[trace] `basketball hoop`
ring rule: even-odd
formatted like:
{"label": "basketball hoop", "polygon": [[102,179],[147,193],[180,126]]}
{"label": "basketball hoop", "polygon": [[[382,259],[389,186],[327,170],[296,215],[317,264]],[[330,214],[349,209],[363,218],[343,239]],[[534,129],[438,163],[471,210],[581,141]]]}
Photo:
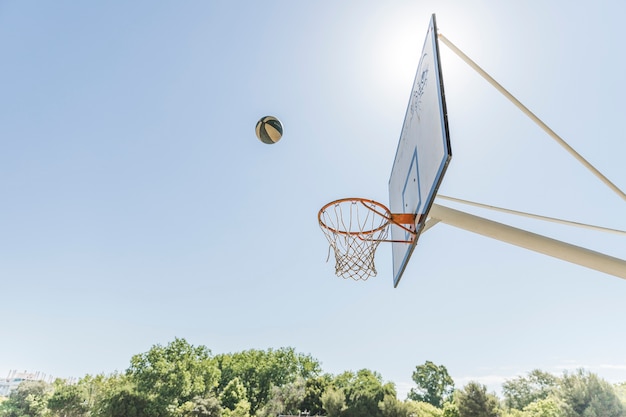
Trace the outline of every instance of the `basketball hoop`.
{"label": "basketball hoop", "polygon": [[377,275],[374,260],[375,251],[381,242],[393,242],[387,239],[389,225],[393,224],[403,229],[411,235],[411,240],[401,241],[410,244],[415,236],[415,214],[394,214],[384,205],[375,201],[361,198],[345,198],[328,203],[319,211],[318,220],[321,228],[334,252],[336,261],[335,270],[336,275],[345,279],[364,280]]}

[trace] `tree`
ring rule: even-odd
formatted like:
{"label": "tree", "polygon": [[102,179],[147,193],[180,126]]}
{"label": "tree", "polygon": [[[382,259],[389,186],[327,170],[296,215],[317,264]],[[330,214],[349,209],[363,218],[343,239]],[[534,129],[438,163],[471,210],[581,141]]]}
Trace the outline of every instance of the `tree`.
{"label": "tree", "polygon": [[218,399],[214,395],[210,394],[205,397],[198,396],[180,406],[174,413],[182,417],[222,417],[222,408]]}
{"label": "tree", "polygon": [[87,396],[81,386],[74,384],[67,384],[66,381],[58,380],[54,382],[54,391],[47,403],[49,409],[56,415],[63,417],[81,417],[86,416],[89,410]]}
{"label": "tree", "polygon": [[304,398],[305,390],[305,383],[302,378],[298,378],[297,380],[279,387],[272,387],[270,396],[267,403],[256,413],[257,417],[269,417],[284,414],[296,415],[303,411],[300,407]]}
{"label": "tree", "polygon": [[346,409],[340,414],[344,417],[359,417],[363,416],[376,417],[381,417],[382,413],[378,405],[384,399],[385,395],[389,395],[396,396],[395,386],[391,383],[383,383],[381,375],[375,372],[363,368],[356,373],[346,372],[336,377],[334,383],[337,387],[342,389],[346,400]]}
{"label": "tree", "polygon": [[442,408],[443,404],[452,394],[454,390],[454,382],[448,373],[447,369],[443,365],[439,366],[430,361],[426,361],[425,364],[417,366],[412,375],[412,379],[416,383],[417,387],[411,389],[408,395],[409,400],[419,401],[428,403],[438,408]]}
{"label": "tree", "polygon": [[499,408],[498,399],[493,394],[488,394],[485,386],[477,383],[478,382],[469,382],[462,390],[455,393],[455,401],[456,401],[460,417],[497,417],[499,414]]}
{"label": "tree", "polygon": [[561,379],[560,386],[557,395],[565,403],[565,417],[623,417],[626,411],[624,406],[616,394],[613,386],[593,373],[588,373],[581,369],[572,374],[565,373]]}
{"label": "tree", "polygon": [[147,397],[131,389],[123,388],[113,394],[104,401],[100,415],[108,417],[149,417],[151,414],[151,404]]}
{"label": "tree", "polygon": [[147,395],[138,391],[136,385],[131,382],[126,376],[116,374],[104,380],[98,398],[93,407],[93,415],[99,417],[151,417],[152,402],[148,399]]}
{"label": "tree", "polygon": [[346,408],[346,400],[345,395],[342,389],[331,386],[325,390],[321,397],[321,401],[324,409],[328,417],[339,417]]}
{"label": "tree", "polygon": [[[382,402],[379,403],[379,408],[381,411],[383,417],[408,417],[411,412],[409,404],[398,400],[395,395],[385,395]],[[433,416],[436,417],[442,417],[440,416]],[[415,414],[416,416],[419,414]]]}
{"label": "tree", "polygon": [[234,409],[222,408],[222,417],[250,417],[250,402],[245,399],[241,399],[236,405]]}
{"label": "tree", "polygon": [[250,350],[232,354],[216,355],[216,361],[221,372],[221,376],[218,386],[218,392],[222,392],[232,379],[239,377],[246,389],[246,397],[250,404],[250,413],[255,414],[269,399],[272,386],[278,387],[295,381],[298,376],[307,379],[318,375],[321,370],[320,363],[309,355],[297,354],[293,348],[283,348],[275,350],[271,349],[266,351],[256,350]]}
{"label": "tree", "polygon": [[115,373],[108,376],[101,374],[93,376],[88,374],[78,380],[77,385],[84,394],[86,403],[85,404],[91,415],[97,415],[97,411],[102,404],[102,401],[113,385],[117,384],[117,380],[122,377],[116,373]]}
{"label": "tree", "polygon": [[409,416],[422,417],[443,417],[443,410],[434,406],[429,403],[418,401],[413,401],[411,400],[406,402],[409,414]]}
{"label": "tree", "polygon": [[558,377],[540,370],[536,369],[529,373],[527,377],[520,377],[505,381],[502,386],[503,395],[505,400],[505,405],[509,408],[520,410],[532,403],[539,400],[545,399],[555,390],[558,385]]}
{"label": "tree", "polygon": [[308,411],[310,415],[320,415],[324,414],[323,410],[322,395],[330,385],[332,381],[332,376],[328,374],[324,374],[324,375],[313,377],[306,379],[305,388],[305,395],[300,409]]}
{"label": "tree", "polygon": [[52,391],[50,385],[42,381],[25,381],[20,383],[18,387],[10,393],[9,398],[0,405],[0,416],[5,417],[44,417],[48,412],[47,403]]}
{"label": "tree", "polygon": [[212,358],[209,350],[205,346],[194,347],[184,340],[177,338],[166,346],[155,345],[146,353],[135,355],[131,358],[131,364],[126,373],[131,383],[135,384],[139,393],[144,394],[149,403],[147,411],[154,417],[167,417],[177,414],[177,408],[197,397],[206,398],[218,385],[220,374],[216,361]]}
{"label": "tree", "polygon": [[452,399],[444,403],[442,417],[460,417],[460,415],[458,407],[453,394]]}
{"label": "tree", "polygon": [[523,410],[512,408],[507,409],[504,413],[502,417],[564,417],[564,411],[558,399],[553,396],[548,397],[548,398],[535,401],[525,406]]}
{"label": "tree", "polygon": [[246,400],[246,393],[245,388],[241,381],[239,377],[235,377],[235,378],[231,380],[220,394],[220,402],[223,408],[231,410],[235,410],[237,406],[242,400]]}
{"label": "tree", "polygon": [[616,394],[624,406],[626,407],[626,382],[622,382],[614,385],[614,389]]}
{"label": "tree", "polygon": [[556,399],[552,397],[541,399],[536,401],[529,404],[524,407],[524,417],[562,417],[564,416],[562,408]]}

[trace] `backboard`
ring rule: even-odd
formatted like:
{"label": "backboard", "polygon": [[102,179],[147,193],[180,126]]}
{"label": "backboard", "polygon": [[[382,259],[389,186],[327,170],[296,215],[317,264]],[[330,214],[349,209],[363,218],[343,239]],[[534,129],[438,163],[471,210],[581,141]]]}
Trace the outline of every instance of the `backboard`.
{"label": "backboard", "polygon": [[389,207],[392,213],[404,213],[416,215],[415,224],[410,227],[415,232],[415,236],[411,241],[411,234],[397,226],[390,224],[392,243],[394,287],[398,284],[416,245],[439,187],[451,158],[451,151],[443,82],[440,61],[435,14],[430,21],[409,101],[395,157],[389,181]]}

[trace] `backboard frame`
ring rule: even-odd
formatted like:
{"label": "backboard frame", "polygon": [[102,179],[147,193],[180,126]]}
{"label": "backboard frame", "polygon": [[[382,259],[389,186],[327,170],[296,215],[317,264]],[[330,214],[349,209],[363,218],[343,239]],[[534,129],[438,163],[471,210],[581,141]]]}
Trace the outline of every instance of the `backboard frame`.
{"label": "backboard frame", "polygon": [[[392,243],[393,271],[394,288],[397,287],[421,234],[436,195],[452,156],[449,133],[447,111],[440,57],[435,14],[432,14],[413,85],[389,181],[389,207],[392,213],[415,214],[415,223],[411,228],[414,235],[394,225],[390,225],[391,239],[397,241]],[[399,243],[407,240],[411,243]]]}

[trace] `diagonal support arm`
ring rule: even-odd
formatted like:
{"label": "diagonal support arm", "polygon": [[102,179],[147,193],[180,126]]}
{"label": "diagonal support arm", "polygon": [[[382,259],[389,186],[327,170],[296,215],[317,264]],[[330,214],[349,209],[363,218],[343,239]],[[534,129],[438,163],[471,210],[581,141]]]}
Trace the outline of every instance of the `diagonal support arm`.
{"label": "diagonal support arm", "polygon": [[541,120],[487,73],[442,34],[441,33],[437,36],[444,44],[484,78],[501,93],[514,104],[560,145],[598,178],[603,182],[624,200],[626,201],[626,194],[599,171],[577,152],[558,135]]}
{"label": "diagonal support arm", "polygon": [[626,261],[584,248],[550,238],[490,220],[434,203],[430,212],[431,219],[436,219],[443,223],[527,249],[615,276],[626,280]]}

